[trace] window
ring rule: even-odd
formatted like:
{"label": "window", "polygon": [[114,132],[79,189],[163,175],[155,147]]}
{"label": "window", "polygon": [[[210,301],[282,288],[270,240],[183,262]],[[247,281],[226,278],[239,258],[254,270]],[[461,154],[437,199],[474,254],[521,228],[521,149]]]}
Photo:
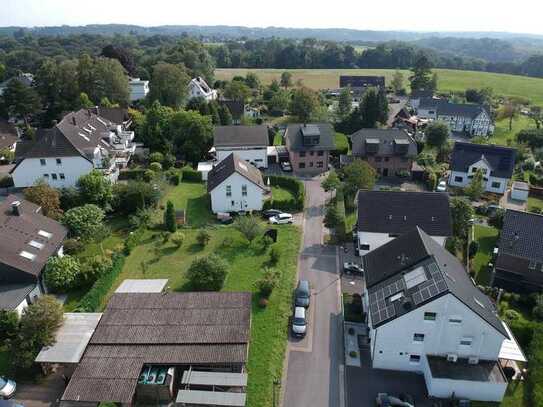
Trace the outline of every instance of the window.
{"label": "window", "polygon": [[231,204],[232,207],[235,206],[235,200],[234,202],[232,199]]}
{"label": "window", "polygon": [[324,154],[324,152],[322,151],[318,151],[317,154],[317,156],[323,156]]}
{"label": "window", "polygon": [[460,340],[460,345],[463,346],[471,346],[472,344],[473,339],[471,338],[465,337]]}
{"label": "window", "polygon": [[242,185],[242,196],[247,196],[247,185]]}
{"label": "window", "polygon": [[310,156],[314,156],[314,151],[310,151]]}
{"label": "window", "polygon": [[384,160],[385,162],[389,162],[389,157],[385,157]]}
{"label": "window", "polygon": [[420,355],[412,354],[411,354],[409,359],[410,363],[412,363],[416,364],[420,363],[420,359],[421,359]]}
{"label": "window", "polygon": [[460,324],[462,323],[462,319],[459,317],[450,317],[449,319],[449,323],[454,324]]}
{"label": "window", "polygon": [[362,250],[369,251],[370,249],[370,245],[366,243],[362,244],[360,244],[360,250]]}
{"label": "window", "polygon": [[232,187],[229,185],[227,185],[226,188],[226,196],[228,197],[232,196]]}
{"label": "window", "polygon": [[65,174],[63,173],[59,173],[59,176],[61,180],[65,180]]}
{"label": "window", "polygon": [[306,152],[303,151],[299,153],[300,158],[301,157],[305,157],[306,156]]}
{"label": "window", "polygon": [[535,270],[536,268],[536,262],[534,261],[530,261],[528,267],[531,270]]}
{"label": "window", "polygon": [[317,167],[319,168],[323,168],[323,163],[324,162],[320,161],[318,162],[317,163]]}
{"label": "window", "polygon": [[305,167],[305,163],[299,163],[299,167],[300,169],[304,169]]}
{"label": "window", "polygon": [[424,334],[416,333],[413,336],[413,341],[416,342],[423,342],[424,340],[425,335]]}
{"label": "window", "polygon": [[492,182],[491,187],[494,188],[499,188],[501,187],[501,183],[499,182]]}
{"label": "window", "polygon": [[313,167],[314,165],[314,163],[313,162],[309,162],[309,167]]}
{"label": "window", "polygon": [[461,176],[455,176],[454,181],[457,182],[463,182],[463,177]]}
{"label": "window", "polygon": [[479,169],[475,167],[472,167],[471,172],[474,173]]}
{"label": "window", "polygon": [[49,174],[43,174],[43,176],[46,180],[47,179],[49,178]]}
{"label": "window", "polygon": [[46,160],[44,159],[40,159],[40,164],[41,166],[45,166],[46,164]]}
{"label": "window", "polygon": [[57,174],[53,173],[54,174],[51,174],[53,180],[57,180],[58,178]]}
{"label": "window", "polygon": [[62,165],[62,160],[60,158],[56,158],[56,164],[58,165]]}
{"label": "window", "polygon": [[424,315],[424,320],[427,321],[435,321],[437,317],[437,314],[434,312],[425,312]]}

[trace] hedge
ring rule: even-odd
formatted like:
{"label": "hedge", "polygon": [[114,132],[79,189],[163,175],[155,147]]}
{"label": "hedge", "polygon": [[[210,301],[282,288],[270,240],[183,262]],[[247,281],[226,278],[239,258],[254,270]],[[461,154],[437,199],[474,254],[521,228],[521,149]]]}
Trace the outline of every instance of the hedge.
{"label": "hedge", "polygon": [[182,170],[182,180],[188,182],[202,182],[202,174],[199,172],[189,168],[186,168]]}
{"label": "hedge", "polygon": [[543,325],[537,324],[533,332],[533,338],[530,346],[528,358],[528,375],[527,379],[528,395],[531,406],[543,406]]}
{"label": "hedge", "polygon": [[142,168],[139,168],[135,169],[129,169],[120,171],[118,180],[143,180],[146,169]]}
{"label": "hedge", "polygon": [[509,321],[508,324],[513,334],[521,347],[527,349],[532,341],[534,333],[534,330],[537,324],[533,322],[519,319],[520,320]]}
{"label": "hedge", "polygon": [[87,293],[80,301],[77,307],[77,311],[82,312],[96,312],[100,311],[103,300],[113,285],[123,268],[126,257],[119,253],[113,255],[111,271],[98,279]]}
{"label": "hedge", "polygon": [[294,198],[286,200],[276,200],[272,199],[265,201],[263,209],[272,209],[270,208],[286,211],[302,211],[304,207],[305,191],[303,183],[295,178],[286,176],[267,176],[271,186],[275,186],[283,188],[291,192]]}
{"label": "hedge", "polygon": [[348,240],[347,232],[346,219],[345,203],[344,196],[342,191],[336,191],[336,205],[340,219],[339,223],[336,227],[336,236],[339,241],[344,241]]}

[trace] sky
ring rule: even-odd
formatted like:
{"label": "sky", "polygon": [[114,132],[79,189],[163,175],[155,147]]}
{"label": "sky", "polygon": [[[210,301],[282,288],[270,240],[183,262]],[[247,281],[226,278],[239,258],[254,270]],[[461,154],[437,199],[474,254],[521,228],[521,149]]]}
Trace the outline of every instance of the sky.
{"label": "sky", "polygon": [[93,0],[81,2],[70,0],[0,0],[0,26],[37,26],[103,24],[108,23],[131,24],[146,26],[167,25],[235,25],[255,27],[273,26],[303,28],[349,28],[365,30],[442,31],[503,31],[521,33],[543,34],[541,19],[543,11],[543,0],[517,0],[513,4],[498,0],[456,0],[452,1],[434,0],[337,0],[333,1],[309,0],[227,0],[205,1],[183,0]]}

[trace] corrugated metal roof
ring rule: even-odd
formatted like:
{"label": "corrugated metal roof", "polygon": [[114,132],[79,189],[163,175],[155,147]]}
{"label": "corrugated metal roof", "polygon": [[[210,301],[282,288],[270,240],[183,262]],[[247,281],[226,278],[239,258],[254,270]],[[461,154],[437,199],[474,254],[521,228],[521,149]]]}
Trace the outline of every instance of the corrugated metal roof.
{"label": "corrugated metal roof", "polygon": [[179,390],[176,400],[176,403],[186,403],[190,405],[213,406],[241,407],[245,406],[246,398],[246,393],[221,392],[190,390]]}
{"label": "corrugated metal roof", "polygon": [[235,373],[217,372],[188,370],[183,373],[181,384],[213,386],[242,387],[247,386],[247,373]]}
{"label": "corrugated metal roof", "polygon": [[168,281],[168,279],[125,279],[115,291],[117,293],[158,293],[162,292]]}

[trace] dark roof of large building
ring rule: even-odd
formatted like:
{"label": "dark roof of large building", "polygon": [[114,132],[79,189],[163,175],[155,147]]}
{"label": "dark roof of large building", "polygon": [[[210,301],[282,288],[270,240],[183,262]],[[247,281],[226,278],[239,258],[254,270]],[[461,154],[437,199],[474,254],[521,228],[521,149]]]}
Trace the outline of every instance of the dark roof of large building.
{"label": "dark roof of large building", "polygon": [[[541,273],[543,270],[543,216],[528,212],[524,212],[513,210],[507,210],[504,216],[502,230],[500,236],[499,243],[498,258],[496,262],[497,267],[507,269],[514,268],[515,262],[507,259],[518,258],[526,259],[534,263],[534,268],[533,272]],[[518,272],[530,272],[522,268],[511,270]]]}
{"label": "dark roof of large building", "polygon": [[233,174],[237,173],[249,180],[251,182],[263,189],[266,189],[261,172],[256,167],[240,158],[236,153],[231,153],[230,155],[214,166],[212,170],[208,173],[207,188],[209,193],[213,190]]}
{"label": "dark roof of large building", "polygon": [[[34,276],[39,276],[48,258],[58,250],[67,234],[67,229],[59,223],[41,214],[40,207],[30,202],[18,198],[11,194],[0,205],[0,263]],[[19,201],[18,210],[18,215],[13,212],[12,205]]]}
{"label": "dark roof of large building", "polygon": [[421,229],[417,227],[405,234],[370,252],[363,257],[363,261],[369,298],[369,310],[373,327],[380,326],[444,295],[451,294],[498,331],[506,338],[510,338],[498,316],[495,307],[489,298],[476,287],[458,259],[450,253]]}
{"label": "dark roof of large building", "polygon": [[82,154],[64,135],[57,127],[50,129],[37,129],[35,140],[25,140],[17,143],[16,150],[16,159],[18,160],[26,158],[38,158],[55,156],[56,157],[78,156]]}
{"label": "dark roof of large building", "polygon": [[339,87],[342,88],[349,86],[356,88],[367,87],[385,87],[385,76],[358,76],[340,75],[339,80]]}
{"label": "dark roof of large building", "polygon": [[358,191],[358,231],[362,232],[402,234],[418,226],[433,236],[452,236],[452,227],[448,193],[435,192],[409,192],[387,191]]}
{"label": "dark roof of large building", "polygon": [[353,155],[362,157],[366,156],[366,140],[376,140],[379,144],[376,156],[394,155],[395,142],[403,143],[407,142],[409,145],[407,151],[407,156],[414,157],[417,155],[417,145],[415,141],[405,130],[399,129],[361,129],[350,136],[352,143],[352,147]]}
{"label": "dark roof of large building", "polygon": [[18,134],[17,130],[14,125],[0,118],[0,149],[9,148],[18,141]]}
{"label": "dark roof of large building", "polygon": [[[286,141],[286,146],[289,151],[320,151],[318,150],[327,151],[335,149],[335,140],[333,127],[328,123],[318,123],[314,124],[289,124],[285,131],[284,137]],[[318,144],[314,145],[304,145],[303,140],[303,131],[307,128],[319,132],[320,139]]]}
{"label": "dark roof of large building", "polygon": [[30,283],[26,284],[0,284],[0,310],[7,310],[9,311],[13,310],[22,303],[30,292],[36,287],[36,283]]}
{"label": "dark roof of large building", "polygon": [[250,329],[251,294],[238,292],[194,292],[190,293],[121,293],[116,293],[111,298],[83,356],[64,393],[62,400],[89,402],[109,401],[123,403],[132,402],[139,376],[145,365],[215,365],[244,364],[247,358]]}
{"label": "dark roof of large building", "polygon": [[268,128],[266,125],[250,126],[244,126],[233,125],[229,126],[216,126],[214,130],[214,146],[226,148],[231,147],[252,147],[250,146],[259,147],[268,146],[269,142],[268,135]]}
{"label": "dark roof of large building", "polygon": [[415,90],[411,92],[410,97],[412,99],[428,98],[432,98],[433,96],[433,91],[429,90]]}
{"label": "dark roof of large building", "polygon": [[445,99],[439,99],[431,97],[421,97],[419,107],[419,109],[437,109],[437,116],[453,116],[468,117],[473,119],[477,117],[480,113],[485,112],[490,117],[488,110],[484,106],[475,104],[459,103],[451,103]]}
{"label": "dark roof of large building", "polygon": [[101,117],[106,119],[111,122],[118,125],[123,125],[129,123],[131,119],[127,109],[119,107],[110,107],[112,108],[97,106],[91,110],[93,113]]}
{"label": "dark roof of large building", "polygon": [[516,154],[516,150],[512,148],[493,145],[488,145],[460,142],[456,142],[453,149],[451,161],[451,171],[467,172],[471,165],[481,160],[486,161],[491,168],[490,175],[495,177],[504,178],[511,178],[514,170]]}

